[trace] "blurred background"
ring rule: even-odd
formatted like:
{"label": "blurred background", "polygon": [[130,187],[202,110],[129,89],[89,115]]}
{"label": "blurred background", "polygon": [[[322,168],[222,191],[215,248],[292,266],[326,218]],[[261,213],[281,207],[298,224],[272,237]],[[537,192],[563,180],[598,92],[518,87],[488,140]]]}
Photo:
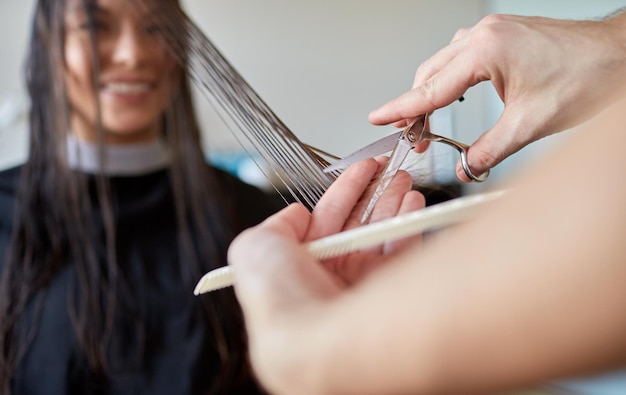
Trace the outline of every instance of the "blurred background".
{"label": "blurred background", "polygon": [[[448,43],[459,28],[472,26],[489,13],[508,13],[578,19],[600,17],[624,5],[625,0],[570,0],[566,2],[543,0],[389,0],[300,0],[181,0],[188,13],[270,107],[302,141],[339,156],[343,156],[394,130],[389,127],[374,127],[367,122],[368,112],[410,88],[418,65]],[[29,105],[24,90],[22,67],[34,0],[1,0],[0,8],[0,169],[23,161],[26,152],[27,132],[24,114]],[[502,105],[490,84],[484,83],[467,91],[464,101],[435,112],[432,130],[470,144],[499,117]],[[217,163],[261,186],[264,182],[249,164],[249,159],[233,135],[203,97],[198,97],[197,104],[205,137],[207,155]],[[456,183],[453,169],[458,156],[449,148],[436,143],[428,154],[413,158],[420,171],[419,183],[451,185]],[[465,193],[487,188],[513,173],[527,161],[543,154],[551,144],[542,142],[515,155],[493,170],[488,183],[465,186]]]}

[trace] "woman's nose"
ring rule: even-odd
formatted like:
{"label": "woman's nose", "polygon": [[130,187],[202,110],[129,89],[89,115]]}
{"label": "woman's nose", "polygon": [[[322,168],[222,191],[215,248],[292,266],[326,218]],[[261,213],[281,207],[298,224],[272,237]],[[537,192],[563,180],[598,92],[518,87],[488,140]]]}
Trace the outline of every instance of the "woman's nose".
{"label": "woman's nose", "polygon": [[151,43],[147,34],[139,28],[130,24],[121,27],[118,33],[113,47],[112,56],[113,63],[120,64],[130,67],[134,67],[142,65],[149,58],[150,53],[153,49]]}

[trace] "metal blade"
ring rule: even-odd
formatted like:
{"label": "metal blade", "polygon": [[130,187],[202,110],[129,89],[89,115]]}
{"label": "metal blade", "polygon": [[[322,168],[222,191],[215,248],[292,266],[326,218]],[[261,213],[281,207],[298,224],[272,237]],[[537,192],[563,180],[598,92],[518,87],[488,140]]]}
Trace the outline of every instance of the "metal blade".
{"label": "metal blade", "polygon": [[369,202],[362,216],[361,221],[362,224],[366,223],[369,219],[376,204],[390,184],[393,178],[400,168],[402,164],[413,147],[406,139],[402,138],[397,143],[376,189]]}
{"label": "metal blade", "polygon": [[322,170],[327,173],[337,170],[344,169],[352,164],[365,159],[381,155],[394,149],[403,131],[400,131],[384,137],[350,154],[337,161],[331,165]]}

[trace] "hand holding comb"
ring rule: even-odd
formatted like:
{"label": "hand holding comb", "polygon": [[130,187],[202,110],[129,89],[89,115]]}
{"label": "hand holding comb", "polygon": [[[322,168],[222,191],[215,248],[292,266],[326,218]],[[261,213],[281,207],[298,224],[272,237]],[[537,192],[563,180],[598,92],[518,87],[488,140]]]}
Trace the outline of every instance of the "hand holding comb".
{"label": "hand holding comb", "polygon": [[[419,210],[329,236],[307,243],[307,247],[313,256],[321,260],[346,254],[381,244],[385,242],[453,224],[470,218],[476,211],[478,207],[503,195],[505,191],[495,191],[455,199]],[[233,279],[230,265],[210,271],[204,275],[195,287],[194,294],[199,295],[233,285]]]}

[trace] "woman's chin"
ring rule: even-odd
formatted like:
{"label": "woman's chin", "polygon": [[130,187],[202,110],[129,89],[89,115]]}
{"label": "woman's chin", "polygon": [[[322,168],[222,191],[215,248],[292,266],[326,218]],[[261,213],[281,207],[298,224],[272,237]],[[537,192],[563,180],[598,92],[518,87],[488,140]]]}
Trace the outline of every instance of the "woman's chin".
{"label": "woman's chin", "polygon": [[145,125],[134,127],[129,127],[132,125],[123,125],[126,127],[105,127],[106,131],[106,142],[112,144],[129,144],[147,142],[155,140],[159,135],[157,131],[154,127],[146,127]]}

